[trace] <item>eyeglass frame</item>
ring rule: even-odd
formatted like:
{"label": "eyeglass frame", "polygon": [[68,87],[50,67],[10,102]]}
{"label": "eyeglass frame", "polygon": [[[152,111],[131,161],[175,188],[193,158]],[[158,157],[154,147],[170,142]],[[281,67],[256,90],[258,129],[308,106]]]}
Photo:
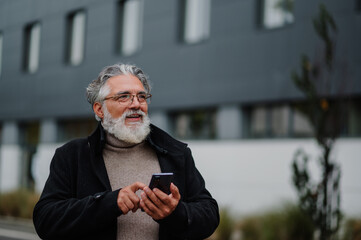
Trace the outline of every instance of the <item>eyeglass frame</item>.
{"label": "eyeglass frame", "polygon": [[[149,104],[150,104],[150,99],[152,96],[152,94],[147,93],[143,92],[135,94],[130,94],[132,93],[123,92],[125,93],[118,93],[112,96],[104,98],[103,101],[108,100],[110,99],[119,103],[120,104],[126,104],[131,105],[133,103],[134,99],[135,95],[136,96],[138,101],[141,105],[146,103]],[[121,95],[131,95],[131,99],[128,103],[128,101],[124,102],[118,101],[118,100]],[[143,102],[142,103],[139,99],[139,95],[145,95],[145,101]]]}

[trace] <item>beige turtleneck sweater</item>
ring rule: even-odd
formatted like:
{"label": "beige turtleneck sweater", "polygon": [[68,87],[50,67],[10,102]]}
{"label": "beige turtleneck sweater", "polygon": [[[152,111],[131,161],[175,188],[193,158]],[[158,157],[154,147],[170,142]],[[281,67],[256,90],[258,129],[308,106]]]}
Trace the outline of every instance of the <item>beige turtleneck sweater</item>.
{"label": "beige turtleneck sweater", "polygon": [[[111,134],[106,134],[106,143],[103,152],[103,156],[105,163],[112,190],[115,190],[130,185],[135,182],[138,181],[148,185],[152,174],[161,172],[160,167],[155,151],[145,142],[138,144],[129,144],[119,140]],[[119,216],[117,220],[117,240],[123,239],[130,240],[147,240],[158,239],[159,233],[159,224],[144,212],[139,209],[134,213],[130,211],[128,214]],[[139,195],[140,190],[137,194]]]}

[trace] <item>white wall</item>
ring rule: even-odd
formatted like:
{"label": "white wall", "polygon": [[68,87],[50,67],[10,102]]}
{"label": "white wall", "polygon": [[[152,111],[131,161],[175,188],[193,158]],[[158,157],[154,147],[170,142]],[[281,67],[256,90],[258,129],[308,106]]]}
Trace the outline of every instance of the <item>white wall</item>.
{"label": "white wall", "polygon": [[[288,140],[250,140],[228,141],[193,141],[189,142],[196,164],[206,181],[206,186],[217,200],[221,207],[228,207],[238,214],[248,214],[265,210],[274,207],[280,207],[284,200],[297,201],[297,195],[292,183],[292,174],[291,165],[294,153],[300,147],[313,156],[310,166],[312,175],[315,179],[319,178],[320,174],[316,159],[320,150],[312,140]],[[337,143],[333,152],[333,156],[341,166],[342,175],[341,180],[341,207],[346,215],[361,216],[361,139],[341,139]]]}
{"label": "white wall", "polygon": [[21,149],[18,145],[12,144],[7,144],[0,146],[0,191],[3,192],[9,191],[14,189],[18,189],[20,186],[20,175],[21,169],[20,160],[22,156],[21,153]]}
{"label": "white wall", "polygon": [[35,182],[35,190],[39,192],[41,192],[44,186],[49,174],[50,167],[50,163],[57,147],[58,147],[62,144],[42,144],[38,146],[36,154],[34,156],[33,161],[32,172],[34,176]]}

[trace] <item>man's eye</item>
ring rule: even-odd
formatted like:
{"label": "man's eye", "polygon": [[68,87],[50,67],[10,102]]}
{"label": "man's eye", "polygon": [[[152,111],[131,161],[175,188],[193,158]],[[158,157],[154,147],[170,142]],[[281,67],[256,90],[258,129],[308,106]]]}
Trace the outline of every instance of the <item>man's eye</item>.
{"label": "man's eye", "polygon": [[130,97],[130,95],[126,94],[122,95],[117,96],[116,100],[123,101],[127,101]]}
{"label": "man's eye", "polygon": [[144,100],[146,99],[146,95],[144,94],[140,94],[139,93],[138,98]]}

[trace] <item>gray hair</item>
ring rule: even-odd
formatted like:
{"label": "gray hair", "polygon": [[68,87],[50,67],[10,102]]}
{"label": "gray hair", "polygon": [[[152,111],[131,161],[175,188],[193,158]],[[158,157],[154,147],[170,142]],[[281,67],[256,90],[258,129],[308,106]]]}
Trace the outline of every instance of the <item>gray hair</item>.
{"label": "gray hair", "polygon": [[[133,65],[123,64],[118,63],[110,66],[105,67],[100,73],[97,79],[93,80],[88,86],[86,90],[87,101],[93,106],[96,101],[102,103],[104,99],[109,92],[110,91],[106,83],[108,79],[114,76],[123,75],[132,75],[136,77],[140,80],[144,87],[146,93],[150,94],[151,87],[148,78],[141,69]],[[96,115],[96,119],[99,121],[100,120]]]}

